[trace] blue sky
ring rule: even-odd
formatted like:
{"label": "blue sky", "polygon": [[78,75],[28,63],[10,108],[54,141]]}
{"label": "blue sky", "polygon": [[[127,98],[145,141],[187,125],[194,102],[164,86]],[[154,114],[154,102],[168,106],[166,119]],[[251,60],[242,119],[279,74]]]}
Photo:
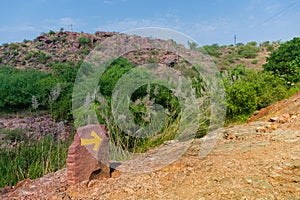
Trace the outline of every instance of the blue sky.
{"label": "blue sky", "polygon": [[237,35],[237,42],[241,42],[246,43],[250,41],[275,41],[279,40],[286,41],[300,36],[300,0],[64,0],[11,0],[9,1],[1,1],[0,24],[0,44],[14,42],[20,42],[24,39],[33,39],[42,32],[47,32],[50,30],[58,31],[62,26],[65,30],[71,30],[70,24],[73,24],[73,31],[93,33],[97,31],[114,31],[121,32],[136,28],[147,27],[159,27],[173,29],[183,33],[191,37],[201,45],[217,43],[221,45],[224,44],[232,44],[234,35]]}

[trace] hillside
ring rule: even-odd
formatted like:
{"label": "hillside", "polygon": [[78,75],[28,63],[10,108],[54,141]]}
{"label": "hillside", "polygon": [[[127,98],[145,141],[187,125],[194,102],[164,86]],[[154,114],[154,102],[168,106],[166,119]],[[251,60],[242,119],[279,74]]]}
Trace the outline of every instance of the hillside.
{"label": "hillside", "polygon": [[[24,39],[24,41],[19,43],[18,42],[9,44],[5,43],[0,46],[0,64],[14,66],[21,69],[28,68],[34,68],[39,70],[48,71],[51,65],[60,62],[71,62],[76,64],[83,60],[94,48],[107,38],[120,34],[115,32],[101,32],[99,31],[94,34],[64,31],[58,32],[49,31],[49,33],[43,33],[32,41]],[[234,67],[241,64],[247,67],[257,69],[262,69],[262,64],[266,63],[266,59],[271,51],[265,45],[261,44],[257,49],[257,54],[250,58],[246,58],[239,54],[237,47],[229,46],[223,46],[213,50],[218,52],[217,57],[204,46],[204,49],[209,51],[204,52],[210,54],[220,68],[231,66]],[[133,54],[126,57],[135,63],[141,63],[140,61],[135,59]],[[278,44],[267,44],[270,46],[278,47]],[[161,57],[168,52],[164,52],[156,57]],[[154,58],[154,60],[159,62],[160,61]]]}
{"label": "hillside", "polygon": [[48,67],[55,63],[60,62],[70,62],[77,63],[83,60],[88,53],[98,44],[106,38],[111,37],[117,33],[97,32],[94,34],[71,32],[57,32],[49,31],[51,32],[42,34],[32,41],[26,40],[20,43],[3,44],[0,48],[1,65],[2,64],[18,67],[22,69],[27,68],[35,68],[41,70],[48,70]]}
{"label": "hillside", "polygon": [[[245,44],[224,46],[212,45],[189,48],[208,54],[222,72],[220,76],[227,96],[221,103],[227,106],[226,126],[216,130],[219,139],[214,149],[204,158],[199,159],[199,152],[203,143],[208,137],[201,138],[207,133],[210,116],[206,102],[210,94],[202,78],[186,59],[171,51],[147,48],[137,51],[129,51],[113,62],[96,82],[103,90],[97,91],[110,100],[115,86],[120,78],[137,65],[148,63],[159,63],[158,72],[165,67],[170,67],[191,79],[196,96],[203,97],[203,122],[201,121],[194,140],[181,142],[173,139],[181,106],[176,95],[168,88],[150,84],[141,86],[132,95],[130,109],[137,123],[144,125],[150,122],[146,110],[155,104],[164,105],[169,122],[158,134],[145,138],[132,137],[124,131],[116,130],[117,124],[110,120],[112,111],[101,112],[102,107],[108,106],[97,98],[90,102],[90,93],[84,98],[99,115],[98,121],[106,122],[111,139],[121,140],[121,148],[143,154],[145,159],[119,163],[109,179],[85,181],[74,186],[67,185],[65,163],[68,145],[72,142],[72,130],[76,122],[73,118],[73,111],[81,114],[79,119],[85,119],[86,113],[80,109],[72,111],[72,93],[79,65],[92,50],[107,38],[119,36],[118,46],[130,41],[134,47],[138,39],[146,48],[152,41],[163,42],[157,39],[144,38],[111,32],[98,32],[94,34],[59,31],[42,34],[32,41],[25,40],[21,43],[3,44],[0,48],[1,82],[1,91],[0,142],[2,185],[17,185],[0,188],[0,199],[254,199],[258,198],[269,199],[300,199],[300,193],[300,139],[300,92],[294,94],[300,87],[298,82],[287,82],[284,78],[270,71],[261,70],[271,52],[279,48],[279,44],[266,42],[258,45],[255,41]],[[126,173],[131,166],[153,167],[152,161],[162,162],[158,156],[160,152],[170,152],[188,147],[184,155],[170,165],[149,173],[138,174]],[[34,180],[29,179],[33,173],[35,177],[42,177]],[[176,44],[173,40],[167,40],[166,44]],[[298,66],[297,60],[289,64]],[[10,181],[12,173],[15,179]]]}
{"label": "hillside", "polygon": [[[269,110],[269,114],[259,116],[264,118],[277,117],[278,107],[282,107],[280,115],[289,115],[285,122],[278,122],[278,127],[274,130],[269,130],[265,132],[256,132],[257,127],[269,127],[274,123],[267,120],[260,120],[246,124],[232,126],[219,130],[219,141],[211,153],[203,159],[199,159],[198,155],[203,139],[196,139],[185,154],[178,160],[172,164],[154,172],[142,174],[134,174],[118,172],[122,165],[112,174],[112,178],[104,180],[93,180],[70,187],[66,183],[65,177],[66,173],[65,169],[36,180],[26,180],[20,183],[8,193],[1,196],[2,199],[11,199],[15,198],[32,199],[44,198],[55,199],[168,199],[254,199],[258,198],[269,199],[300,199],[300,193],[300,138],[300,115],[299,108],[300,94],[298,93],[290,99],[273,105]],[[175,143],[163,144],[163,148],[170,148],[174,145],[185,145],[185,143]],[[283,109],[287,101],[292,109]],[[151,159],[151,151],[148,155]],[[298,110],[293,109],[298,107]]]}

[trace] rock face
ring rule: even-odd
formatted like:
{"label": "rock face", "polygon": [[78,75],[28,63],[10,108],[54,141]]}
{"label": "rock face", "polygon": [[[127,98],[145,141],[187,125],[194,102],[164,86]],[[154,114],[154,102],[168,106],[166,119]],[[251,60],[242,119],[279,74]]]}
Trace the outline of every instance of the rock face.
{"label": "rock face", "polygon": [[80,127],[74,137],[74,141],[69,148],[67,162],[67,180],[69,185],[73,185],[82,181],[87,180],[109,178],[110,176],[110,172],[108,156],[109,139],[104,125],[89,125],[84,127]]}
{"label": "rock face", "polygon": [[[7,118],[1,117],[0,120],[0,128],[4,130],[6,129],[9,130],[13,130],[15,129],[22,130],[22,133],[27,136],[31,139],[40,139],[45,136],[52,134],[53,134],[55,139],[62,140],[69,140],[72,130],[73,127],[69,125],[64,123],[63,121],[57,122],[50,116],[50,115],[46,114],[45,115],[35,116],[30,116],[22,118],[17,117],[15,118]],[[6,134],[2,134],[3,137]],[[1,139],[1,135],[0,133],[0,137]]]}

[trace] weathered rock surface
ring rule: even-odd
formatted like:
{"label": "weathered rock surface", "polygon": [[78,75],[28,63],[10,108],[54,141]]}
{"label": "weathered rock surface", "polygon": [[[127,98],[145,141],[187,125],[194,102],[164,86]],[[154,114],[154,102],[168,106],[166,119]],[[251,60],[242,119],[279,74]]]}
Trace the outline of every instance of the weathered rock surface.
{"label": "weathered rock surface", "polygon": [[[53,134],[57,139],[65,140],[70,138],[69,137],[72,131],[72,127],[67,125],[63,122],[56,122],[52,119],[50,115],[41,115],[43,116],[33,117],[35,116],[21,118],[23,117],[11,118],[0,118],[0,128],[4,130],[5,129],[13,130],[14,129],[19,129],[23,130],[26,135],[31,138],[39,139],[49,134]],[[6,136],[0,134],[0,138]]]}
{"label": "weathered rock surface", "polygon": [[82,127],[78,129],[76,135],[75,133],[74,141],[69,148],[68,156],[67,161],[67,180],[69,185],[73,185],[86,180],[101,179],[110,177],[110,170],[108,158],[109,148],[108,149],[109,141],[108,136],[104,126],[96,125],[87,125],[89,126]]}

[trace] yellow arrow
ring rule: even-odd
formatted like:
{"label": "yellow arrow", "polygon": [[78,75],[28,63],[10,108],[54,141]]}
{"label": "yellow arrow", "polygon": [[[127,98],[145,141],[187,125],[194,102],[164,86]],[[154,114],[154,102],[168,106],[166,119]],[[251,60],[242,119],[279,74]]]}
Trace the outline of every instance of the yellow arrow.
{"label": "yellow arrow", "polygon": [[94,152],[95,150],[96,152],[99,147],[102,141],[102,138],[99,136],[98,135],[96,132],[92,131],[91,134],[91,136],[94,138],[90,139],[81,139],[81,146],[92,145],[90,144],[95,144],[93,148]]}

